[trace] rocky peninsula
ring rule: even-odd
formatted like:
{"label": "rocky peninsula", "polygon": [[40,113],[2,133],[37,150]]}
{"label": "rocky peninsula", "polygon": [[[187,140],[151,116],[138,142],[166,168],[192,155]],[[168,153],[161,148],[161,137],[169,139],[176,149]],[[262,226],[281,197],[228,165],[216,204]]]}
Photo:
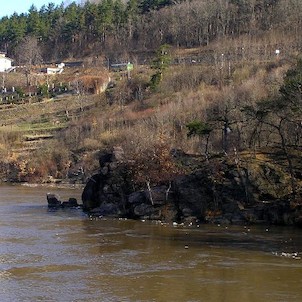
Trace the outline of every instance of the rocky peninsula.
{"label": "rocky peninsula", "polygon": [[160,220],[166,222],[172,222],[194,224],[204,223],[231,224],[249,224],[302,225],[302,209],[298,198],[292,194],[289,177],[281,162],[277,163],[269,159],[269,154],[253,155],[246,153],[237,154],[226,156],[217,156],[207,160],[200,156],[189,155],[179,150],[170,153],[172,160],[186,168],[169,182],[160,182],[150,187],[143,184],[139,186],[134,184],[131,164],[124,157],[122,148],[117,148],[112,152],[104,153],[100,158],[100,171],[89,179],[82,193],[83,210],[93,216],[100,217],[122,217],[134,219],[141,219]]}

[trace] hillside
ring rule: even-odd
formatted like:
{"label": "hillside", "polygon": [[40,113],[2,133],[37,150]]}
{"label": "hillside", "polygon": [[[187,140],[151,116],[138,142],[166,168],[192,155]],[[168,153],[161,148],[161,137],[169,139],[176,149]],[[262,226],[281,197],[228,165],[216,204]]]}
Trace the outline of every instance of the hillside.
{"label": "hillside", "polygon": [[[293,13],[294,2],[260,1],[241,1],[223,1],[214,9],[214,1],[181,1],[177,4],[163,1],[150,9],[131,1],[119,7],[118,2],[103,1],[99,3],[87,3],[83,6],[73,4],[65,8],[48,7],[48,13],[53,17],[60,13],[66,25],[57,24],[58,40],[48,32],[47,38],[37,39],[37,34],[26,28],[18,41],[6,36],[7,25],[14,21],[24,21],[29,26],[34,10],[25,15],[0,20],[2,42],[6,40],[8,53],[15,55],[17,62],[24,64],[13,73],[2,73],[2,81],[6,87],[2,90],[0,110],[0,172],[2,181],[19,182],[51,182],[84,183],[94,174],[99,172],[101,158],[115,149],[122,150],[124,160],[128,165],[132,188],[143,189],[162,184],[167,186],[178,177],[199,174],[202,169],[208,173],[206,183],[240,183],[243,194],[249,189],[255,200],[286,198],[290,196],[300,203],[301,187],[301,106],[302,64],[299,58],[301,43],[297,28],[301,4],[297,2]],[[129,14],[123,22],[107,18],[106,26],[96,25],[97,15],[104,11],[106,2],[108,15],[113,7]],[[64,72],[52,76],[41,72],[48,67],[57,67],[56,63],[41,63],[41,57],[65,63]],[[186,32],[168,18],[175,13],[181,14],[192,30]],[[18,49],[30,50],[39,50],[27,61],[19,61]],[[37,13],[42,23],[47,21],[46,10]],[[78,26],[79,19],[71,16],[83,16],[86,25]],[[289,12],[294,14],[285,23],[281,22]],[[53,48],[52,57],[44,56]],[[130,13],[130,4],[138,9]],[[174,160],[177,154],[182,154],[178,162]],[[200,19],[196,19],[196,10],[200,12]],[[228,169],[234,171],[229,179]],[[95,16],[87,16],[95,10]],[[149,29],[151,20],[156,21]]]}
{"label": "hillside", "polygon": [[[180,149],[190,153],[203,153],[206,141],[197,135],[187,138],[188,130],[187,125],[194,120],[208,121],[213,129],[208,147],[210,154],[224,151],[220,130],[227,119],[234,130],[228,138],[230,151],[235,147],[239,150],[256,146],[256,138],[251,136],[254,128],[249,129],[242,114],[242,108],[248,104],[256,104],[259,100],[276,96],[283,81],[283,76],[290,65],[281,57],[277,57],[274,53],[260,60],[247,60],[250,58],[231,60],[232,50],[235,54],[235,48],[228,47],[229,57],[219,56],[219,61],[211,62],[218,58],[220,48],[216,44],[212,49],[206,47],[183,50],[167,48],[169,55],[167,67],[155,67],[150,69],[149,65],[136,65],[129,80],[126,71],[110,71],[111,82],[105,93],[97,94],[84,89],[80,94],[60,94],[51,98],[44,96],[24,104],[3,104],[0,111],[1,119],[2,153],[6,159],[5,165],[16,167],[16,162],[22,162],[24,171],[17,173],[12,180],[45,180],[49,176],[56,178],[65,178],[69,171],[87,171],[88,175],[98,168],[97,159],[93,157],[99,150],[111,148],[115,145],[121,145],[128,152],[137,154],[153,146],[162,135],[168,148]],[[54,82],[77,82],[79,78],[105,73],[91,67],[69,69],[58,78],[53,78]],[[157,74],[159,70],[163,75],[156,87],[150,86],[152,75]],[[59,145],[61,154],[55,154]],[[153,56],[162,56],[161,51]],[[35,160],[31,161],[33,151]],[[276,144],[268,140],[268,144]],[[17,74],[12,74],[13,80]],[[45,156],[49,158],[45,162]]]}

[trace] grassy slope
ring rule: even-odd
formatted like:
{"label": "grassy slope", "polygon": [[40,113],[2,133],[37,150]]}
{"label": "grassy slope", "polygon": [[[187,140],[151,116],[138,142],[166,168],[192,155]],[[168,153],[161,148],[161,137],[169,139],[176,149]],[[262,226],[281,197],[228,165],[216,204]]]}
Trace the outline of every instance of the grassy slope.
{"label": "grassy slope", "polygon": [[[211,104],[226,100],[235,101],[236,99],[254,101],[275,93],[278,89],[288,65],[287,61],[277,60],[273,53],[264,57],[253,52],[250,61],[247,57],[228,62],[195,62],[205,54],[214,53],[213,58],[220,58],[221,51],[232,53],[237,49],[238,43],[248,43],[244,40],[233,43],[225,43],[214,45],[212,51],[207,48],[176,50],[172,52],[173,57],[178,59],[180,64],[171,66],[165,73],[157,92],[152,92],[144,88],[153,71],[146,66],[135,67],[130,85],[122,74],[112,72],[111,77],[116,86],[112,88],[104,95],[71,96],[60,99],[45,100],[39,103],[0,107],[0,133],[1,137],[0,150],[6,162],[14,161],[18,162],[25,161],[22,177],[26,180],[43,180],[49,175],[56,177],[64,177],[67,169],[75,169],[81,165],[90,174],[98,166],[97,159],[94,155],[98,150],[109,148],[117,144],[122,146],[128,154],[149,149],[160,134],[164,132],[167,146],[180,148],[190,153],[200,152],[200,142],[196,139],[187,140],[185,124],[196,118],[205,118],[206,110]],[[66,80],[71,81],[80,76],[88,76],[99,72],[92,68],[84,70],[70,70],[64,75]],[[34,153],[41,164],[52,158],[47,167],[43,169],[31,161]],[[62,151],[59,159],[55,152],[59,147]],[[137,97],[137,91],[141,91],[142,96]],[[213,142],[212,149],[218,148]],[[56,166],[53,172],[50,166]],[[186,58],[183,62],[180,58]]]}

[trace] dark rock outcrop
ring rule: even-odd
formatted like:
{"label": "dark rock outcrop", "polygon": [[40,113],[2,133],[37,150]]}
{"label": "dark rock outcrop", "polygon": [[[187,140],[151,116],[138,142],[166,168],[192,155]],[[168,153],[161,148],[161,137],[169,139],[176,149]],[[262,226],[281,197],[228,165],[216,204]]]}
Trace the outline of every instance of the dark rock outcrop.
{"label": "dark rock outcrop", "polygon": [[58,195],[50,193],[47,193],[47,197],[48,207],[57,209],[60,208],[73,208],[78,207],[80,206],[75,198],[69,198],[69,200],[67,201],[61,201]]}
{"label": "dark rock outcrop", "polygon": [[59,199],[58,195],[49,193],[47,193],[47,197],[48,207],[51,208],[57,208],[61,207],[61,201]]}
{"label": "dark rock outcrop", "polygon": [[[100,172],[89,179],[83,192],[82,197],[84,210],[95,216],[101,216],[124,217],[138,219],[146,219],[195,223],[201,222],[231,224],[244,224],[263,223],[285,225],[302,224],[302,210],[298,207],[293,207],[289,200],[289,186],[285,181],[284,175],[272,165],[256,165],[252,170],[243,164],[239,167],[233,163],[222,160],[207,162],[188,173],[174,178],[171,186],[163,184],[152,187],[150,191],[141,187],[141,190],[134,190],[129,165],[124,161],[122,149],[118,148],[112,153],[102,155],[100,159]],[[186,164],[191,164],[189,155],[184,155]],[[279,184],[283,189],[275,189]],[[176,157],[182,159],[182,154]]]}
{"label": "dark rock outcrop", "polygon": [[[129,177],[127,167],[123,162],[123,152],[121,148],[116,148],[112,153],[100,155],[100,172],[89,178],[82,194],[83,209],[88,212],[93,210],[95,213],[99,209],[100,215],[117,215],[115,216],[125,215],[125,203],[126,195],[130,194],[131,180]],[[108,210],[112,208],[112,213]]]}
{"label": "dark rock outcrop", "polygon": [[87,183],[83,191],[82,195],[83,209],[87,211],[91,210],[100,206],[99,189],[100,191],[102,175],[100,174],[96,174],[89,178]]}
{"label": "dark rock outcrop", "polygon": [[78,207],[79,205],[76,198],[69,198],[68,201],[63,201],[62,203],[62,207],[65,208],[69,208]]}

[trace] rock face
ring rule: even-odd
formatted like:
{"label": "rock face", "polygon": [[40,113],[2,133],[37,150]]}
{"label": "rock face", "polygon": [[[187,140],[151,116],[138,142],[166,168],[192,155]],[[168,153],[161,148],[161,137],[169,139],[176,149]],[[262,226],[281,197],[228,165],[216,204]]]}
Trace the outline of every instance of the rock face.
{"label": "rock face", "polygon": [[101,176],[100,174],[96,174],[89,178],[89,179],[83,191],[82,195],[83,209],[88,211],[93,209],[99,206],[100,205],[99,192],[101,184]]}
{"label": "rock face", "polygon": [[105,215],[118,216],[126,214],[125,205],[126,195],[130,194],[129,188],[131,187],[130,180],[126,166],[123,162],[123,150],[117,147],[112,153],[100,156],[100,172],[90,177],[83,191],[82,195],[83,209],[86,211],[90,211],[97,212],[101,215]]}
{"label": "rock face", "polygon": [[[284,176],[272,166],[258,167],[251,171],[242,166],[239,170],[238,166],[221,161],[201,166],[190,173],[176,177],[172,182],[172,186],[162,185],[152,187],[150,192],[147,188],[138,191],[134,190],[129,166],[124,159],[122,149],[117,148],[111,153],[100,156],[100,172],[92,176],[88,181],[82,195],[83,206],[84,210],[92,215],[101,216],[124,217],[138,219],[148,219],[165,221],[169,222],[174,221],[180,222],[197,223],[203,222],[232,224],[259,223],[284,224],[290,225],[295,224],[302,225],[302,209],[298,207],[293,207],[288,200],[288,187],[283,180]],[[283,189],[275,189],[279,184]]]}

